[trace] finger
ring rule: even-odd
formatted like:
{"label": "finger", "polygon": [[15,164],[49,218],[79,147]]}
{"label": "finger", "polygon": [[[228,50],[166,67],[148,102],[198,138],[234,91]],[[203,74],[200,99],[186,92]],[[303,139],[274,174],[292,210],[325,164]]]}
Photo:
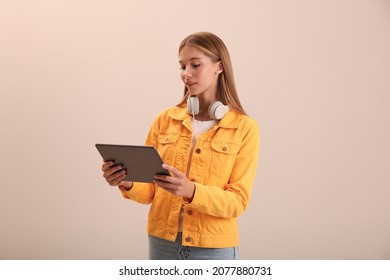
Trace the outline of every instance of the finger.
{"label": "finger", "polygon": [[112,181],[118,178],[124,176],[122,175],[126,175],[126,170],[122,169],[124,170],[121,170],[117,172],[116,172],[109,177],[110,180]]}
{"label": "finger", "polygon": [[117,165],[112,167],[111,167],[105,171],[104,172],[103,177],[107,178],[111,176],[113,174],[117,172],[122,169],[123,169],[123,166],[121,165]]}
{"label": "finger", "polygon": [[162,167],[163,168],[173,173],[175,175],[173,176],[180,177],[184,176],[184,174],[180,171],[174,167],[166,164],[163,164]]}
{"label": "finger", "polygon": [[118,181],[119,182],[123,180],[126,176],[126,170],[122,170],[122,171],[115,173],[109,177],[107,178],[107,182],[111,184],[115,184]]}
{"label": "finger", "polygon": [[127,175],[124,175],[118,178],[112,182],[111,183],[110,185],[115,186],[116,186],[120,185],[123,180],[126,176]]}
{"label": "finger", "polygon": [[175,188],[175,184],[174,186],[173,184],[163,180],[158,179],[154,179],[154,183],[163,188],[169,189],[173,189]]}
{"label": "finger", "polygon": [[113,161],[105,161],[102,166],[102,171],[104,172],[108,170],[114,163]]}
{"label": "finger", "polygon": [[169,193],[174,193],[176,190],[175,186],[162,181],[161,182],[155,181],[153,182],[158,185],[158,186],[166,191],[171,192]]}
{"label": "finger", "polygon": [[179,178],[170,176],[164,175],[157,175],[157,173],[154,177],[155,180],[164,181],[172,184],[176,184],[178,183],[178,179]]}

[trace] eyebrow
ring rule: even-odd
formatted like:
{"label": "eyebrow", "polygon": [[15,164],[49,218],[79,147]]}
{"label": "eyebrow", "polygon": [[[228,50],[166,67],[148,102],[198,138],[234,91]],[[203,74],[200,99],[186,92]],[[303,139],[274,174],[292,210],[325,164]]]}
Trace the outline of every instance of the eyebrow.
{"label": "eyebrow", "polygon": [[[190,61],[198,59],[202,59],[199,57],[194,57],[190,59],[188,60]],[[182,63],[181,59],[179,62],[180,63]]]}

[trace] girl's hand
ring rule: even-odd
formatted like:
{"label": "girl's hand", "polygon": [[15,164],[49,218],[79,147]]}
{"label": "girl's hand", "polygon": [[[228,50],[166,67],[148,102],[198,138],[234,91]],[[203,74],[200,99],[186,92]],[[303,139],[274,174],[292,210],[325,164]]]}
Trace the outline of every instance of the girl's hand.
{"label": "girl's hand", "polygon": [[106,180],[110,186],[116,186],[123,185],[128,188],[131,188],[132,184],[132,182],[122,182],[125,178],[127,173],[125,169],[124,170],[122,165],[114,165],[114,162],[110,161],[106,161],[108,162],[104,162],[102,166],[103,176]]}
{"label": "girl's hand", "polygon": [[163,163],[162,167],[170,172],[175,176],[157,175],[154,176],[154,183],[169,192],[177,196],[182,196],[191,200],[193,198],[195,190],[195,184],[188,179],[185,174],[178,170],[174,167]]}

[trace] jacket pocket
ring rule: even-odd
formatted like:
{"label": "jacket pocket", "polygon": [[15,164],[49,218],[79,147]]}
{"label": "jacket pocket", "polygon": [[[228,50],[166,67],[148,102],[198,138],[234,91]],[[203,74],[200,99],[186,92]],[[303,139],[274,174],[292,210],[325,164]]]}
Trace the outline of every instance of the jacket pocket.
{"label": "jacket pocket", "polygon": [[157,148],[160,155],[164,163],[169,164],[171,164],[172,160],[173,150],[174,152],[174,147],[179,136],[178,134],[160,134],[158,137],[158,146]]}
{"label": "jacket pocket", "polygon": [[219,178],[228,180],[232,171],[236,156],[239,151],[240,145],[236,143],[232,143],[219,141],[215,141],[211,142],[211,154],[210,169],[210,173],[211,173],[219,177]]}

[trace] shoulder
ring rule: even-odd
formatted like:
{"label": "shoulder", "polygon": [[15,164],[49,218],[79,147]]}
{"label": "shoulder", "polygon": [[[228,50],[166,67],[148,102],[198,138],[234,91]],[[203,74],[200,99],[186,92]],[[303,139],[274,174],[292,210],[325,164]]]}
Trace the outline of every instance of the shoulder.
{"label": "shoulder", "polygon": [[239,121],[241,125],[243,125],[251,127],[258,127],[258,125],[257,121],[253,118],[247,115],[241,114],[239,114]]}
{"label": "shoulder", "polygon": [[258,129],[258,125],[256,120],[247,115],[241,113],[231,109],[221,121],[221,126],[227,127],[230,128],[242,129],[249,128]]}
{"label": "shoulder", "polygon": [[237,128],[237,132],[244,138],[248,137],[252,138],[257,139],[260,137],[260,129],[257,121],[253,118],[247,115],[239,113],[235,113],[237,114],[237,124],[238,124]]}
{"label": "shoulder", "polygon": [[175,106],[163,110],[158,114],[157,115],[154,120],[152,126],[155,130],[164,130],[169,128],[174,129],[177,125],[181,124],[184,119],[188,118],[187,109],[179,106]]}

